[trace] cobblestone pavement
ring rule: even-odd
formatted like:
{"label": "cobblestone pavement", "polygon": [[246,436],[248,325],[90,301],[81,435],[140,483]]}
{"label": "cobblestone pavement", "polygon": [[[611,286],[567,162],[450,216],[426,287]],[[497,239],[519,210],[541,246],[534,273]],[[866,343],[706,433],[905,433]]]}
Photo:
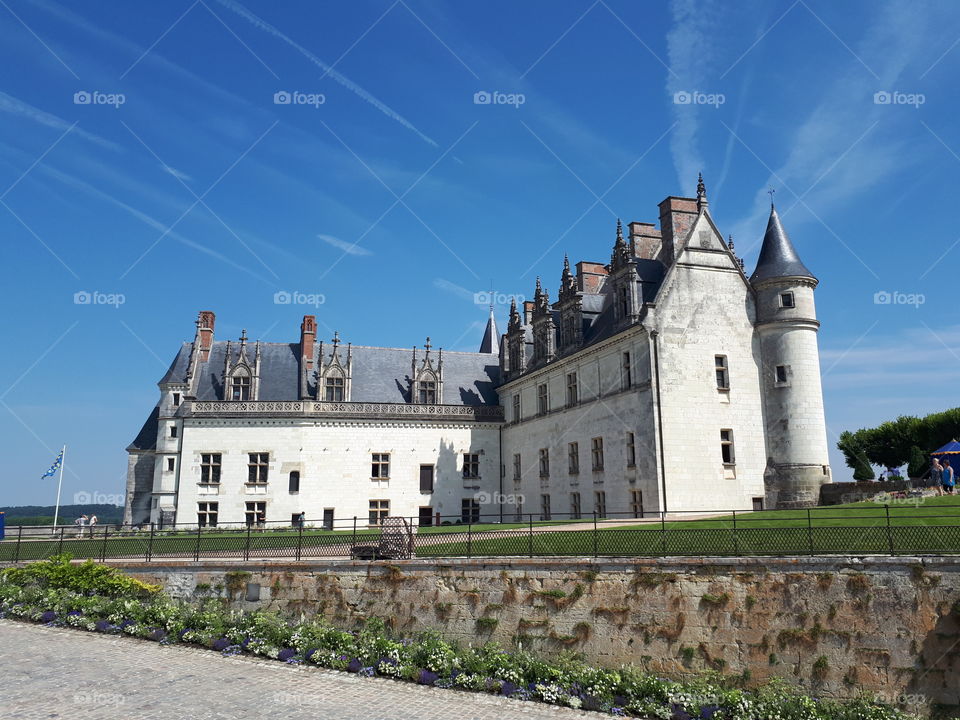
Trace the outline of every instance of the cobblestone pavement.
{"label": "cobblestone pavement", "polygon": [[0,717],[27,720],[51,718],[113,720],[197,720],[263,718],[331,720],[586,720],[603,715],[480,694],[438,689],[379,678],[369,678],[311,667],[285,665],[274,661],[242,657],[224,657],[210,650],[171,646],[126,637],[108,636],[66,628],[53,628],[0,619]]}

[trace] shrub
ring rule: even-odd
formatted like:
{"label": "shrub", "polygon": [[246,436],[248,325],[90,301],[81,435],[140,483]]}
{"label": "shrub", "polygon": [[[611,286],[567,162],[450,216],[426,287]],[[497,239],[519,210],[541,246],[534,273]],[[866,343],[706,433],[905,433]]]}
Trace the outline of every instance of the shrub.
{"label": "shrub", "polygon": [[0,572],[0,581],[23,587],[35,586],[44,589],[62,589],[84,594],[94,594],[110,597],[146,598],[160,593],[160,586],[151,585],[125,575],[117,569],[103,565],[96,564],[91,560],[77,564],[71,562],[72,556],[68,554],[54,556],[45,561],[37,562],[18,568],[9,568]]}

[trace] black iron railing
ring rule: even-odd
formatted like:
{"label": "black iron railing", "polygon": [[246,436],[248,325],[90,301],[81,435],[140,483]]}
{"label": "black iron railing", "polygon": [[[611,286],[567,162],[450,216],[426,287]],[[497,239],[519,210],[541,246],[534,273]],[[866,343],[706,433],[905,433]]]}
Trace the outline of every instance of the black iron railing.
{"label": "black iron railing", "polygon": [[356,517],[285,523],[220,523],[215,526],[191,524],[166,525],[24,526],[10,529],[0,545],[0,562],[32,561],[67,552],[77,559],[124,560],[288,559],[296,561],[326,558],[378,559],[484,557],[613,557],[857,555],[929,555],[960,554],[960,505],[915,507],[906,503],[850,509],[821,508],[784,511],[695,511],[660,513],[586,514],[579,517],[554,513],[549,521],[536,514],[509,514],[502,524],[497,516],[390,518],[380,524]]}

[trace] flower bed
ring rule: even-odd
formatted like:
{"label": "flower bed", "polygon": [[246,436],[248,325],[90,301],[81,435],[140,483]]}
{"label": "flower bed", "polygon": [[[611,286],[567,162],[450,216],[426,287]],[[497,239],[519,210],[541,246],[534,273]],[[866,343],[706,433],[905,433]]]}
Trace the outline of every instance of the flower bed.
{"label": "flower bed", "polygon": [[494,643],[464,648],[444,640],[437,632],[424,632],[413,638],[394,637],[379,619],[369,619],[360,630],[340,630],[319,619],[290,622],[272,613],[230,611],[216,598],[193,604],[173,600],[154,587],[131,579],[114,569],[88,563],[73,565],[66,556],[0,573],[0,616],[112,634],[126,634],[166,644],[187,643],[206,647],[225,655],[250,654],[292,664],[307,664],[369,676],[387,677],[443,688],[457,688],[618,715],[671,720],[762,720],[773,717],[789,720],[905,720],[916,717],[866,698],[843,702],[813,699],[777,681],[751,691],[738,687],[734,678],[711,675],[695,681],[679,682],[650,676],[635,668],[604,669],[590,666],[568,653],[548,660],[521,650],[506,650]]}

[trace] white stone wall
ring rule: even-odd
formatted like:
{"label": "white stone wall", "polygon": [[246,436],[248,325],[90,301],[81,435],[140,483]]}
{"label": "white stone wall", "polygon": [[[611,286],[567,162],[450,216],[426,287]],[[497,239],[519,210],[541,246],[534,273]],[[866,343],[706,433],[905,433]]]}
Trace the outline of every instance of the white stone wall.
{"label": "white stone wall", "polygon": [[[656,512],[659,508],[655,437],[649,371],[648,347],[642,329],[635,328],[609,341],[565,359],[561,359],[500,388],[500,400],[505,408],[508,423],[503,430],[502,461],[505,467],[504,492],[524,499],[522,513],[541,517],[541,495],[549,494],[551,514],[554,519],[566,519],[571,512],[571,493],[580,492],[581,513],[587,518],[594,511],[597,490],[605,492],[607,516],[631,513],[631,490],[642,491],[644,512]],[[592,470],[591,446],[594,437],[603,437],[604,463],[602,472]],[[578,403],[572,407],[566,408],[567,374],[573,372],[578,376]],[[544,383],[549,386],[550,410],[545,416],[538,416],[537,387]],[[579,474],[569,474],[568,444],[577,442],[579,453]],[[628,350],[631,354],[632,387],[625,389],[621,358]],[[541,478],[539,461],[541,447],[549,450],[549,478]],[[636,464],[631,468],[627,462],[627,432],[634,434]],[[523,421],[513,422],[513,396],[521,394]],[[514,481],[514,456],[521,455],[521,481]],[[517,508],[511,505],[505,512],[511,515]]]}
{"label": "white stone wall", "polygon": [[[702,216],[690,234],[690,242],[668,273],[648,325],[658,331],[659,359],[668,511],[750,509],[754,498],[764,497],[763,475],[766,459],[760,372],[760,344],[754,329],[755,312],[752,292],[720,237]],[[729,468],[722,463],[720,429],[733,430],[735,465]],[[715,371],[715,356],[726,355],[730,390],[719,391]]]}
{"label": "white stone wall", "polygon": [[[389,499],[390,514],[417,518],[420,506],[431,506],[435,512],[460,517],[462,498],[478,496],[481,500],[481,513],[498,513],[494,495],[499,491],[498,424],[397,421],[336,421],[269,419],[188,419],[183,422],[177,523],[196,523],[197,502],[219,502],[219,523],[244,522],[247,501],[267,501],[266,522],[290,522],[293,514],[304,512],[308,521],[321,521],[324,508],[333,508],[337,520],[356,517],[366,525],[370,499]],[[222,455],[221,480],[213,495],[199,484],[202,453],[218,453]],[[248,453],[270,453],[267,489],[248,486]],[[390,478],[386,481],[371,479],[371,453],[390,453]],[[461,476],[465,451],[480,454],[480,480],[466,480]],[[420,464],[436,465],[433,494],[420,494],[419,485]],[[299,492],[289,493],[289,472],[300,472]]]}

